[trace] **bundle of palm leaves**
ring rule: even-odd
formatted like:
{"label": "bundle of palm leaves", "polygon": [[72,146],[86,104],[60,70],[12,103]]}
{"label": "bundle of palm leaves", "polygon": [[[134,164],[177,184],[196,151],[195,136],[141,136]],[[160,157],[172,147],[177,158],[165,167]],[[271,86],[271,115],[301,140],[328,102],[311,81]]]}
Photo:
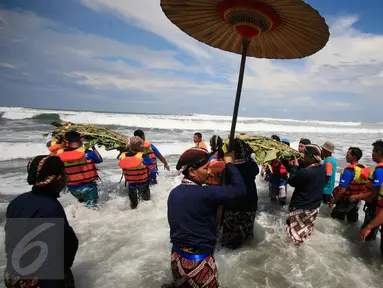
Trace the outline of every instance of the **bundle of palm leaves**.
{"label": "bundle of palm leaves", "polygon": [[[63,141],[65,133],[72,130],[78,132],[81,136],[87,143],[84,145],[88,148],[96,145],[100,146],[104,146],[107,151],[115,149],[121,151],[127,151],[130,147],[130,139],[117,132],[108,129],[104,127],[88,124],[73,124],[63,125],[59,123],[53,122],[52,125],[56,127],[51,133],[54,138]],[[43,135],[47,136],[48,134]]]}
{"label": "bundle of palm leaves", "polygon": [[[299,152],[284,143],[280,142],[268,137],[242,134],[236,137],[249,145],[254,151],[256,159],[258,163],[264,163],[273,160],[277,157],[283,160],[290,160],[294,159],[294,155],[298,159],[301,157]],[[225,145],[228,145],[228,139]]]}

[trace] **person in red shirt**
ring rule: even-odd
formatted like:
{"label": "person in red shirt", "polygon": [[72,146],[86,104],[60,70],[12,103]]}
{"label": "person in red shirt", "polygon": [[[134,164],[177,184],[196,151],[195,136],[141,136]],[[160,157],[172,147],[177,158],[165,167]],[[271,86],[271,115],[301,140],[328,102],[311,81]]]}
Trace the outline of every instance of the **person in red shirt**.
{"label": "person in red shirt", "polygon": [[286,188],[285,188],[288,176],[288,172],[285,166],[282,161],[278,158],[272,162],[271,167],[270,181],[269,188],[269,197],[270,197],[272,201],[276,201],[278,196],[281,205],[285,205],[286,203]]}

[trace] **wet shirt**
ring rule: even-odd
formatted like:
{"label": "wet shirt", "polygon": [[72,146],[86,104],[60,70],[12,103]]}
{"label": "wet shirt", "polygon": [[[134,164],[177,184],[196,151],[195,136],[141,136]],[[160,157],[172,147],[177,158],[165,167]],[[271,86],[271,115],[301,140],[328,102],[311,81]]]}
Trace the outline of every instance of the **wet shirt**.
{"label": "wet shirt", "polygon": [[95,163],[97,164],[102,163],[102,159],[99,157],[97,155],[94,151],[88,150],[86,152],[86,158],[87,160],[91,160]]}
{"label": "wet shirt", "polygon": [[257,212],[258,200],[257,189],[255,181],[256,177],[259,173],[259,166],[254,160],[248,160],[244,163],[235,165],[242,177],[246,187],[247,193],[245,196],[239,197],[229,202],[225,205],[225,209],[232,211],[253,212]]}
{"label": "wet shirt", "polygon": [[383,185],[383,168],[381,167],[378,168],[377,167],[373,174],[373,176],[372,187],[381,187],[379,186]]}
{"label": "wet shirt", "polygon": [[326,171],[324,165],[310,167],[304,168],[300,168],[296,166],[293,167],[288,182],[289,185],[295,188],[292,196],[290,204],[290,208],[306,210],[311,210],[319,207],[321,203],[323,196],[323,190],[325,185],[326,179]]}
{"label": "wet shirt", "polygon": [[170,228],[170,237],[173,245],[198,249],[204,253],[213,253],[215,248],[217,235],[216,234],[216,228],[217,210],[218,206],[237,197],[246,195],[246,189],[241,175],[232,162],[225,166],[229,174],[230,184],[222,186],[200,186],[196,185],[182,184],[173,189],[170,194],[168,200],[168,220]]}
{"label": "wet shirt", "polygon": [[162,156],[161,155],[161,154],[155,145],[151,144],[151,148],[153,151],[156,157]]}
{"label": "wet shirt", "polygon": [[353,180],[355,177],[355,172],[353,170],[349,169],[346,169],[341,176],[339,183],[339,186],[346,188],[348,188],[350,184]]}
{"label": "wet shirt", "polygon": [[326,171],[326,176],[329,177],[327,182],[324,188],[323,193],[324,194],[331,195],[335,186],[336,174],[336,162],[335,158],[331,156],[325,159],[322,164],[325,167]]}

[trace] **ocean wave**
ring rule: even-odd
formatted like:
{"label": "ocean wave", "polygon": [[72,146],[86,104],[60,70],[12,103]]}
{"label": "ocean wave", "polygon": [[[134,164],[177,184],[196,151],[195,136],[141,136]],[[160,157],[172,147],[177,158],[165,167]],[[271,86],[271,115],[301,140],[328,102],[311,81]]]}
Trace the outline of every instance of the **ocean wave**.
{"label": "ocean wave", "polygon": [[58,121],[59,122],[61,121],[60,116],[60,114],[56,113],[43,113],[36,115],[31,118],[37,122],[50,123],[54,121]]}
{"label": "ocean wave", "polygon": [[[208,131],[217,131],[229,132],[231,125],[231,116],[222,116],[195,114],[189,115],[156,115],[134,114],[70,111],[41,110],[35,109],[1,107],[0,112],[3,112],[2,117],[8,119],[27,119],[37,117],[49,119],[58,117],[63,121],[70,121],[74,123],[104,125],[118,125],[131,128],[179,130]],[[239,117],[236,130],[239,132],[244,132],[254,134],[265,132],[300,133],[303,131],[307,133],[359,134],[364,133],[372,134],[379,133],[383,133],[382,127],[370,127],[362,126],[360,122],[343,122],[309,121],[289,119],[263,118],[255,118]],[[47,114],[47,116],[42,115]]]}
{"label": "ocean wave", "polygon": [[[43,141],[41,143],[31,142],[22,143],[18,142],[13,143],[9,142],[0,142],[0,161],[5,161],[19,159],[31,159],[38,155],[45,155],[50,154],[46,146]],[[154,143],[158,149],[164,156],[175,155],[179,155],[183,153],[186,149],[191,147],[193,143],[183,142],[179,142],[177,143]],[[104,159],[116,159],[118,152],[115,150],[107,151],[102,147],[98,148],[98,149]]]}

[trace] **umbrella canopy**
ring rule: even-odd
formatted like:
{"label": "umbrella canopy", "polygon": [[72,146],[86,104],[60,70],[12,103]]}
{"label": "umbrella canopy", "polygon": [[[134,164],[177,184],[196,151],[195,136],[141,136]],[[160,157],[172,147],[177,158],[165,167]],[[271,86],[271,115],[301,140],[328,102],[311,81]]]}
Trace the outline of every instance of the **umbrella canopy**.
{"label": "umbrella canopy", "polygon": [[183,31],[196,39],[213,47],[242,55],[236,96],[228,151],[232,151],[236,124],[244,75],[246,56],[262,58],[285,59],[293,59],[307,57],[322,49],[326,44],[329,38],[329,29],[325,21],[316,10],[301,0],[161,0],[161,7],[167,17]]}
{"label": "umbrella canopy", "polygon": [[246,55],[259,58],[290,59],[301,58],[314,54],[325,46],[329,38],[329,29],[325,21],[316,10],[306,3],[300,0],[182,0],[161,0],[162,9],[168,18],[183,31],[192,37],[213,47],[232,52],[242,54],[242,37],[251,38]]}

